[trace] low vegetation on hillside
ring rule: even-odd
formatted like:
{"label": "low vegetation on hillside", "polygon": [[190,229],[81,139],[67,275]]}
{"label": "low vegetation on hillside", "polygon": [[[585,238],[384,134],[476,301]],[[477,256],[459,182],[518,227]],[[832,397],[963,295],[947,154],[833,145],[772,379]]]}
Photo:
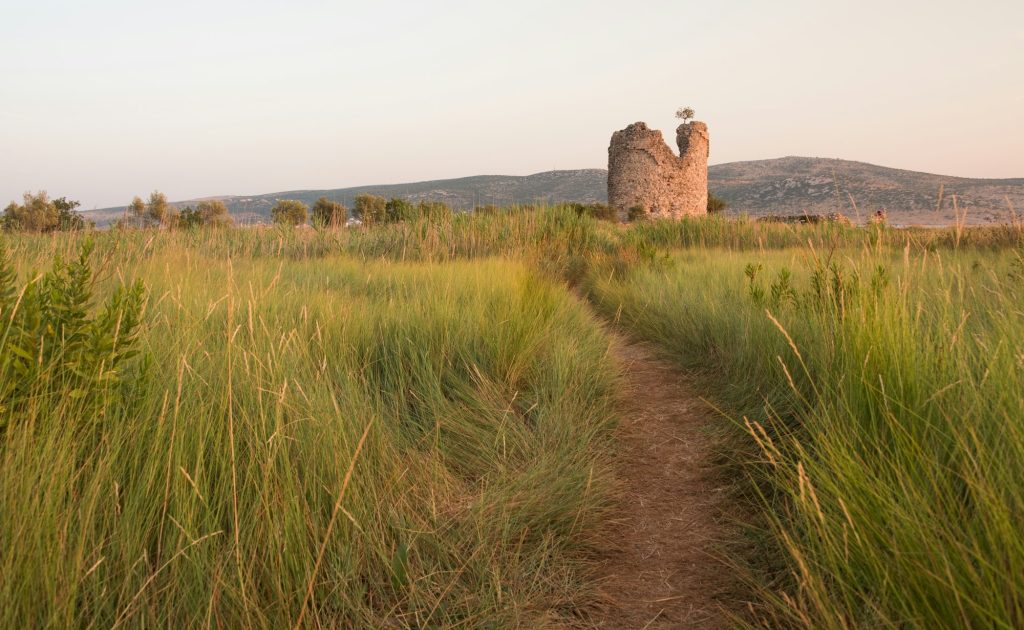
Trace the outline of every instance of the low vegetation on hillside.
{"label": "low vegetation on hillside", "polygon": [[[602,555],[615,488],[617,371],[607,330],[591,309],[702,377],[707,396],[723,410],[723,465],[750,520],[751,544],[733,559],[750,581],[749,622],[786,627],[1015,627],[1024,623],[1024,548],[1016,531],[1023,510],[1024,392],[1024,230],[1019,226],[911,230],[735,221],[716,216],[678,222],[640,221],[625,227],[602,219],[602,205],[492,209],[454,215],[444,207],[373,199],[357,202],[360,229],[294,229],[286,211],[279,227],[210,230],[197,221],[190,229],[3,232],[0,241],[0,538],[0,626],[66,626],[531,626],[582,621],[597,603],[587,569]],[[316,205],[316,225],[337,224],[338,208]],[[152,197],[138,214],[155,222]]]}

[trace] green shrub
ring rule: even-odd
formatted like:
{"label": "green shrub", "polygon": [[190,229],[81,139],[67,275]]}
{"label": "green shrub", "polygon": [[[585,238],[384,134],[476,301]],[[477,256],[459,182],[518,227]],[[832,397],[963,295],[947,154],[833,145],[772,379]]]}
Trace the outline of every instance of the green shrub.
{"label": "green shrub", "polygon": [[15,274],[5,251],[0,248],[0,437],[7,433],[13,423],[31,413],[37,416],[41,409],[66,409],[70,404],[84,421],[99,422],[104,409],[118,397],[119,385],[128,376],[127,363],[138,354],[135,346],[140,327],[144,296],[142,283],[116,289],[98,313],[93,313],[93,288],[95,280],[90,262],[92,241],[83,244],[79,259],[69,264],[57,257],[50,272],[18,289]]}
{"label": "green shrub", "polygon": [[196,208],[201,218],[202,225],[212,227],[226,227],[232,225],[234,221],[230,214],[226,205],[221,200],[214,200],[210,201],[200,201]]}
{"label": "green shrub", "polygon": [[616,210],[607,204],[595,203],[586,204],[580,203],[571,203],[567,205],[580,216],[586,215],[599,220],[614,221],[618,221],[618,214]]}
{"label": "green shrub", "polygon": [[386,221],[393,223],[416,219],[416,209],[411,203],[403,199],[394,197],[386,202],[385,209],[385,213]]}
{"label": "green shrub", "polygon": [[348,216],[348,209],[341,203],[322,196],[315,203],[312,209],[312,216],[313,224],[318,227],[336,227],[344,225]]}
{"label": "green shrub", "polygon": [[360,194],[355,197],[352,213],[355,218],[367,225],[385,222],[387,211],[387,200],[382,197],[368,194]]}
{"label": "green shrub", "polygon": [[3,228],[8,231],[49,232],[58,229],[60,217],[57,207],[49,198],[46,192],[42,191],[34,195],[26,193],[23,198],[23,205],[12,202],[5,209],[1,220]]}
{"label": "green shrub", "polygon": [[80,206],[80,202],[62,197],[52,201],[58,212],[58,230],[65,231],[72,231],[81,230],[92,225],[90,221],[87,223],[79,213],[74,210]]}
{"label": "green shrub", "polygon": [[157,225],[157,226],[165,224],[175,210],[168,202],[165,194],[158,191],[153,191],[150,196],[149,201],[146,205],[146,220],[148,224]]}
{"label": "green shrub", "polygon": [[198,210],[191,206],[187,206],[174,217],[172,225],[175,229],[194,229],[200,227],[203,223],[202,216]]}
{"label": "green shrub", "polygon": [[70,200],[65,197],[50,200],[46,192],[42,191],[34,195],[26,192],[21,205],[13,202],[7,206],[0,220],[0,228],[9,231],[41,232],[70,231],[85,229],[88,224],[76,210],[80,205],[78,201]]}
{"label": "green shrub", "polygon": [[627,220],[630,222],[641,221],[648,218],[648,212],[643,206],[637,205],[628,209],[627,216]]}
{"label": "green shrub", "polygon": [[728,203],[723,199],[717,196],[709,190],[707,206],[707,212],[711,214],[719,213],[728,208]]}
{"label": "green shrub", "polygon": [[205,226],[212,227],[225,227],[233,224],[233,220],[226,205],[220,200],[200,201],[196,207],[188,206],[179,213],[172,214],[168,224],[174,228],[188,230]]}
{"label": "green shrub", "polygon": [[180,214],[174,206],[170,205],[165,194],[159,191],[154,191],[150,194],[148,202],[136,195],[125,210],[125,215],[114,224],[118,229],[144,228],[158,227],[166,225],[173,228],[179,226],[181,221]]}
{"label": "green shrub", "polygon": [[300,201],[296,200],[278,200],[271,212],[274,223],[281,225],[299,226],[306,223],[308,216],[308,206]]}

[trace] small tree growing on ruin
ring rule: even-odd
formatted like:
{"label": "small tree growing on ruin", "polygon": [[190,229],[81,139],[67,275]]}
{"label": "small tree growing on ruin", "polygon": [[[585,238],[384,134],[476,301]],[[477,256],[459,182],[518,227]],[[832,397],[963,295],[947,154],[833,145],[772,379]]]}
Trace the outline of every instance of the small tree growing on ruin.
{"label": "small tree growing on ruin", "polygon": [[676,110],[675,117],[681,120],[686,123],[693,119],[695,115],[694,109],[690,107],[681,107]]}
{"label": "small tree growing on ruin", "polygon": [[675,117],[683,121],[684,125],[687,123],[694,118],[695,114],[693,108],[689,107],[681,107],[675,112]]}

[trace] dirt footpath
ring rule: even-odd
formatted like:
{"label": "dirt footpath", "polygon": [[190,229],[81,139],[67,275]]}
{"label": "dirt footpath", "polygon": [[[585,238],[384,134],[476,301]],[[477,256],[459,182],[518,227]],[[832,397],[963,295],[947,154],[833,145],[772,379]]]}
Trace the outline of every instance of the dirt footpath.
{"label": "dirt footpath", "polygon": [[604,609],[590,620],[600,628],[728,628],[728,610],[738,610],[737,593],[742,593],[732,570],[717,559],[721,541],[735,537],[735,529],[726,517],[730,491],[713,467],[713,439],[708,427],[724,421],[699,398],[686,376],[642,344],[619,338],[615,347],[627,376],[627,390],[622,413],[620,475],[624,485],[623,503],[612,524],[612,544],[616,547],[598,570]]}

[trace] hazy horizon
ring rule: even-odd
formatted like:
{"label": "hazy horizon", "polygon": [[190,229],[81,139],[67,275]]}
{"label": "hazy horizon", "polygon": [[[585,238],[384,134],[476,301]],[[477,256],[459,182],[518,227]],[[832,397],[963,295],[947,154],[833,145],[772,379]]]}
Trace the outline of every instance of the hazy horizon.
{"label": "hazy horizon", "polygon": [[689,104],[710,127],[712,164],[796,155],[839,158],[943,175],[998,178],[1024,177],[1024,128],[1018,117],[1024,105],[1024,3],[844,3],[825,6],[802,0],[748,8],[736,3],[638,2],[623,10],[619,3],[572,0],[556,4],[527,0],[514,6],[449,0],[407,6],[403,2],[363,3],[186,2],[150,7],[117,0],[81,5],[62,0],[44,0],[28,6],[0,6],[0,146],[0,205],[34,189],[80,200],[85,208],[116,206],[158,188],[172,199],[434,180],[485,174],[522,175],[555,169],[605,168],[610,133],[640,119],[672,136],[674,108]]}

